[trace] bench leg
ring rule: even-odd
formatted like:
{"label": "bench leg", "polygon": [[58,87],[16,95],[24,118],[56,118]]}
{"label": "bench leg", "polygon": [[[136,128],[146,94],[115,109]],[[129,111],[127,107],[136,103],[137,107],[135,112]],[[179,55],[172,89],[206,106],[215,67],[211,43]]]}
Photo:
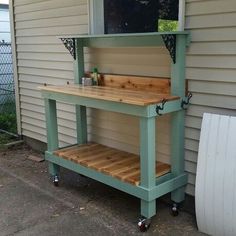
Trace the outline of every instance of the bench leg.
{"label": "bench leg", "polygon": [[59,167],[58,165],[51,162],[49,162],[48,166],[49,172],[51,176],[57,176],[55,175],[59,176],[60,169],[60,165]]}
{"label": "bench leg", "polygon": [[58,137],[58,131],[57,118],[56,101],[54,100],[49,99],[45,99],[45,116],[46,120],[47,138],[47,146],[48,151],[53,151],[57,149],[58,149],[58,142],[59,144]]}
{"label": "bench leg", "polygon": [[51,162],[49,162],[49,172],[52,178],[52,181],[55,186],[58,186],[59,184],[59,178],[60,166]]}
{"label": "bench leg", "polygon": [[183,201],[184,201],[185,197],[185,187],[182,187],[172,192],[171,193],[171,200],[174,202],[179,203]]}
{"label": "bench leg", "polygon": [[[141,181],[140,185],[145,188],[148,189],[152,189],[156,184],[156,165],[155,142],[155,138],[156,134],[155,129],[155,124],[156,120],[155,117],[148,118],[144,117],[143,117],[141,118],[140,119],[140,167],[141,171],[140,175]],[[156,200],[148,201],[141,200],[141,215],[147,218],[150,218],[156,214]]]}
{"label": "bench leg", "polygon": [[156,200],[150,201],[141,200],[141,215],[147,218],[150,218],[156,214]]}
{"label": "bench leg", "polygon": [[[176,177],[181,174],[184,173],[184,111],[180,111],[172,113],[171,128],[171,144],[172,142],[171,149],[171,171]],[[171,194],[171,198],[173,202],[179,203],[183,201],[184,201],[185,195],[185,187],[181,187],[181,188],[174,190]]]}

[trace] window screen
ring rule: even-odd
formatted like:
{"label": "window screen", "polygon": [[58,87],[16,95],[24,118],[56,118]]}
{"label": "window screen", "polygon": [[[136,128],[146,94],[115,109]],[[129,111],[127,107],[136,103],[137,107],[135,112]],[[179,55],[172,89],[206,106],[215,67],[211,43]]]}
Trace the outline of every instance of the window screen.
{"label": "window screen", "polygon": [[106,34],[125,33],[139,33],[144,32],[167,31],[171,31],[177,29],[178,14],[178,10],[179,0],[104,0],[104,28]]}

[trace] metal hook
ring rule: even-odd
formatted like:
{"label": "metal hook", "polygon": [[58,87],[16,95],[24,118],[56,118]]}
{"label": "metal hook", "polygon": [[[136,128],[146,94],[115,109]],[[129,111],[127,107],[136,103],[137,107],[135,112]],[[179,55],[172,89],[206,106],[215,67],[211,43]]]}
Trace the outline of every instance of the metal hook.
{"label": "metal hook", "polygon": [[186,98],[186,100],[184,99],[182,99],[181,106],[182,109],[186,110],[188,109],[184,106],[187,106],[189,103],[192,97],[192,93],[190,92],[189,92]]}
{"label": "metal hook", "polygon": [[166,99],[163,99],[161,103],[161,105],[157,105],[156,108],[156,113],[160,116],[163,114],[159,113],[159,111],[164,110],[164,106],[166,102]]}

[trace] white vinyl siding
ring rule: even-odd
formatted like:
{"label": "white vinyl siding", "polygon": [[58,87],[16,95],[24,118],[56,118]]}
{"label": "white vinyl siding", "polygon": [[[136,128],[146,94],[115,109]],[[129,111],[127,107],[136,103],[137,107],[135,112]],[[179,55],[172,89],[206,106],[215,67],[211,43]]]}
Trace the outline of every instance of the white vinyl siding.
{"label": "white vinyl siding", "polygon": [[[98,67],[100,71],[104,73],[119,74],[134,75],[149,76],[170,77],[170,56],[165,48],[104,48],[102,49],[94,49],[90,50],[90,65]],[[91,126],[88,132],[92,134],[92,139],[100,143],[138,154],[139,152],[139,120],[135,117],[115,113],[96,111],[92,111],[93,117],[91,120]],[[163,116],[157,120],[157,159],[169,163],[170,149],[170,116]]]}
{"label": "white vinyl siding", "polygon": [[[71,0],[65,1],[59,0],[39,1],[27,0],[14,0],[15,33],[17,50],[17,60],[19,85],[21,116],[22,134],[41,141],[46,142],[46,135],[44,109],[44,102],[38,89],[41,86],[45,83],[50,84],[64,84],[68,81],[73,82],[73,59],[63,45],[58,37],[59,35],[74,34],[87,34],[88,30],[88,13],[86,0]],[[74,107],[67,104],[58,104],[58,116],[60,143],[63,145],[75,142],[75,132],[73,128],[75,125],[75,120]]]}
{"label": "white vinyl siding", "polygon": [[192,172],[189,176],[189,184],[187,188],[187,193],[194,195],[195,175],[197,160],[199,140],[202,117],[204,112],[231,115],[236,116],[236,52],[236,26],[235,22],[236,18],[236,1],[232,0],[224,1],[210,0],[197,0],[199,1],[188,0],[186,4],[186,29],[191,31],[192,38],[192,42],[187,54],[187,65],[186,76],[189,81],[189,90],[193,93],[193,97],[191,101],[191,105],[187,111],[185,137],[185,148],[186,170]]}

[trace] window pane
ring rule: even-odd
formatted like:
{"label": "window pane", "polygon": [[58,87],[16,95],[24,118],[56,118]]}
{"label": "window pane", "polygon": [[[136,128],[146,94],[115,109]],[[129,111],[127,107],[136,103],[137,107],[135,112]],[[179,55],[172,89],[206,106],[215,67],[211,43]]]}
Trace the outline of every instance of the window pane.
{"label": "window pane", "polygon": [[179,0],[159,0],[159,19],[168,20],[178,21],[178,12]]}
{"label": "window pane", "polygon": [[153,32],[158,31],[158,25],[159,19],[168,20],[178,20],[178,0],[104,0],[104,20],[105,24],[104,26],[106,34],[123,33],[132,33],[149,32]]}

